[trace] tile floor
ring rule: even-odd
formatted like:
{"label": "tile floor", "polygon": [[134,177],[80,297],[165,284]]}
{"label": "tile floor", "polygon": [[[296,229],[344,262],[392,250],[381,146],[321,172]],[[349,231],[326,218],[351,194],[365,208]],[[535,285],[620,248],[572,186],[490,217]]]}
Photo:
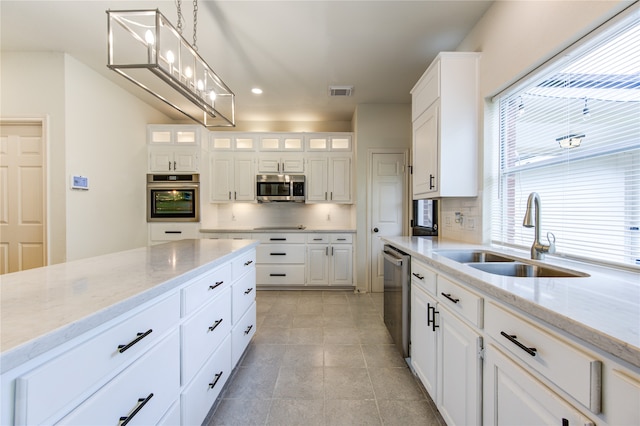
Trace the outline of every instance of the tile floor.
{"label": "tile floor", "polygon": [[432,402],[410,371],[402,357],[393,344],[382,320],[382,294],[356,294],[344,291],[258,291],[257,296],[257,332],[244,357],[224,389],[218,405],[205,424],[212,425],[380,425],[445,425]]}

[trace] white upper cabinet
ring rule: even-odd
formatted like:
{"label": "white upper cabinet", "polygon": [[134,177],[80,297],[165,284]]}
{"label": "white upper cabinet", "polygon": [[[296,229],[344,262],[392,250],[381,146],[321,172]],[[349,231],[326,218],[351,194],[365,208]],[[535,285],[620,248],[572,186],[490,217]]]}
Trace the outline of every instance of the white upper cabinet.
{"label": "white upper cabinet", "polygon": [[478,160],[477,155],[478,133],[478,62],[479,54],[464,52],[448,52],[439,54],[411,91],[412,97],[413,143],[413,198],[464,197],[477,195],[477,186]]}
{"label": "white upper cabinet", "polygon": [[258,145],[258,138],[256,134],[242,134],[227,132],[211,132],[209,136],[209,151],[246,151],[251,152],[256,150]]}
{"label": "white upper cabinet", "polygon": [[267,133],[265,134],[261,134],[259,138],[259,151],[303,151],[304,147],[302,134],[271,134]]}
{"label": "white upper cabinet", "polygon": [[310,134],[305,136],[305,146],[307,151],[341,151],[350,152],[352,149],[352,134],[337,134]]}
{"label": "white upper cabinet", "polygon": [[148,156],[148,172],[198,172],[201,146],[202,131],[200,126],[184,125],[148,125],[147,130]]}
{"label": "white upper cabinet", "polygon": [[306,185],[307,195],[307,202],[347,203],[352,203],[351,157],[335,156],[323,157],[312,157],[307,160],[307,181]]}

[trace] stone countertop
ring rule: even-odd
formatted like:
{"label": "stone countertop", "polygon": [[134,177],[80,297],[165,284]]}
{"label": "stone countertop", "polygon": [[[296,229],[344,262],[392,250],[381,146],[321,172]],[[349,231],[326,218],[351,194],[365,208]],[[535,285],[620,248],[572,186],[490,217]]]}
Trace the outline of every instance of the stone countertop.
{"label": "stone countertop", "polygon": [[356,233],[356,229],[340,228],[329,228],[307,227],[302,228],[296,227],[290,227],[284,226],[280,227],[276,226],[272,226],[268,227],[260,227],[252,228],[248,227],[232,228],[204,228],[200,229],[200,233],[263,233],[284,232],[288,233],[290,232],[295,233],[299,232],[310,233]]}
{"label": "stone countertop", "polygon": [[566,260],[549,256],[541,263],[588,273],[590,277],[552,278],[523,278],[502,276],[483,272],[468,265],[457,262],[438,254],[438,250],[459,249],[482,249],[519,257],[528,261],[529,253],[511,249],[439,241],[428,237],[382,237],[383,240],[429,265],[469,285],[494,298],[529,314],[612,355],[640,368],[640,274],[633,272]]}
{"label": "stone countertop", "polygon": [[255,247],[258,243],[252,240],[219,240],[197,239],[172,242],[18,272],[0,276],[0,371],[5,372],[150,300],[177,287],[206,270],[224,263],[237,254]]}

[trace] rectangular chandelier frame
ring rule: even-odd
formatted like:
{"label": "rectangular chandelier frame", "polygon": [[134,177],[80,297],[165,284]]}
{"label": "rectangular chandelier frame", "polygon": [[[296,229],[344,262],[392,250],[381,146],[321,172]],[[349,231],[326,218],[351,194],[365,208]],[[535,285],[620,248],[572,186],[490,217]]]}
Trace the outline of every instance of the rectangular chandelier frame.
{"label": "rectangular chandelier frame", "polygon": [[107,10],[108,20],[108,54],[107,67],[118,73],[149,93],[205,127],[235,127],[235,95],[222,80],[158,9],[154,10]]}

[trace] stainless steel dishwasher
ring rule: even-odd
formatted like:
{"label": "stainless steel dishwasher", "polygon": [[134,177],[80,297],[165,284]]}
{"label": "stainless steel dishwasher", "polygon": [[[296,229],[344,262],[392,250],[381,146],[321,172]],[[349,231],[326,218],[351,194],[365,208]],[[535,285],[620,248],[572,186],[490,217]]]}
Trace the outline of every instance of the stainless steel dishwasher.
{"label": "stainless steel dishwasher", "polygon": [[402,354],[404,358],[409,358],[410,320],[410,256],[394,247],[386,244],[383,249],[384,265],[384,322],[389,331],[394,342]]}

